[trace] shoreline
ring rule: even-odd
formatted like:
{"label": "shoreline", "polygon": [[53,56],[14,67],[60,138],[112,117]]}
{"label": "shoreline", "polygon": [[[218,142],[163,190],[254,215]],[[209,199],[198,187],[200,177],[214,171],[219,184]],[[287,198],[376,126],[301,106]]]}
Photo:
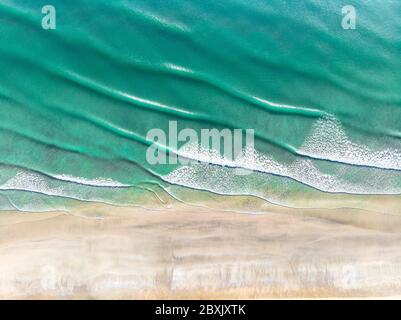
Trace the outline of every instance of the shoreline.
{"label": "shoreline", "polygon": [[401,252],[400,217],[342,210],[313,210],[269,212],[257,215],[236,213],[196,207],[182,206],[154,212],[138,208],[122,208],[99,204],[87,204],[68,213],[56,212],[37,213],[19,212],[4,212],[0,214],[0,299],[106,299],[210,299],[317,298],[398,297],[401,287]]}

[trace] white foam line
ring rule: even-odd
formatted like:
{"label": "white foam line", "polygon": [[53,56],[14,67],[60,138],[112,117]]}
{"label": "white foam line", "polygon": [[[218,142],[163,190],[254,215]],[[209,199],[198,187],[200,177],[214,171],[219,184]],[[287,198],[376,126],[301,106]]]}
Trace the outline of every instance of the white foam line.
{"label": "white foam line", "polygon": [[305,140],[303,144],[297,152],[301,155],[316,159],[333,161],[347,164],[380,168],[385,169],[401,170],[401,150],[388,148],[376,151],[372,150],[366,146],[356,144],[350,140],[339,121],[335,119],[319,119],[312,128],[311,134]]}

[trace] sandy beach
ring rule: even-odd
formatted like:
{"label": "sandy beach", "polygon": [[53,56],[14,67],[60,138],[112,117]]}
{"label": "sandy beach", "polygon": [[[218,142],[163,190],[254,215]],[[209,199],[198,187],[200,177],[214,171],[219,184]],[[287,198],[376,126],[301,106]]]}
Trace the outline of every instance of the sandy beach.
{"label": "sandy beach", "polygon": [[[148,298],[218,299],[223,298],[293,298],[336,297],[340,298],[397,296],[401,291],[401,235],[398,231],[401,221],[397,216],[385,217],[368,213],[339,211],[331,212],[286,212],[251,215],[184,206],[159,212],[135,208],[118,208],[105,205],[90,204],[71,212],[32,213],[28,212],[3,212],[0,216],[0,297],[4,299],[41,298],[64,299],[80,299],[121,298],[125,299]],[[387,223],[376,223],[380,220],[392,220]],[[366,226],[367,216],[372,223]],[[366,221],[362,226],[358,221]]]}

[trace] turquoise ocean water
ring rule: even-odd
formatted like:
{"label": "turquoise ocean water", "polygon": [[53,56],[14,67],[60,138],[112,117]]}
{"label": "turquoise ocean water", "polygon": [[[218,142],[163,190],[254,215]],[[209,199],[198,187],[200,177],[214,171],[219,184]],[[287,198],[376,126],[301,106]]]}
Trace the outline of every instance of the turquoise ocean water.
{"label": "turquoise ocean water", "polygon": [[[397,0],[346,1],[212,0],[169,1],[141,0],[130,1],[82,0],[22,1],[0,0],[0,209],[37,211],[69,208],[84,201],[152,207],[168,202],[168,198],[189,202],[206,195],[247,195],[281,206],[314,207],[324,206],[366,208],[365,200],[374,195],[400,197],[401,185],[401,2]],[[190,128],[198,132],[204,129],[253,129],[255,153],[241,161],[227,162],[216,156],[208,163],[182,164],[150,164],[145,157],[151,142],[146,136],[150,129],[158,128],[168,132],[170,121],[176,121],[179,130]],[[56,30],[42,29],[42,6],[52,4],[56,10]],[[356,10],[356,30],[342,29],[343,5],[353,5]],[[201,150],[190,149],[190,158],[202,160]],[[164,150],[169,154],[178,151],[167,142]],[[238,174],[238,168],[247,168],[246,174]]]}

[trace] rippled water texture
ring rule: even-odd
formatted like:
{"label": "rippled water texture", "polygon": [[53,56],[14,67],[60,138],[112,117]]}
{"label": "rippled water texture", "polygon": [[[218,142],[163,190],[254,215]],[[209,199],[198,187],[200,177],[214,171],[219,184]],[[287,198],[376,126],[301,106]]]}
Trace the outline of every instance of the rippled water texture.
{"label": "rippled water texture", "polygon": [[[341,25],[343,1],[233,1],[190,1],[69,1],[51,0],[57,12],[57,29],[42,30],[42,1],[16,1],[2,0],[0,4],[0,166],[0,209],[43,210],[64,209],[84,201],[95,201],[121,205],[138,205],[149,207],[174,201],[194,202],[208,194],[252,196],[272,204],[295,207],[344,206],[369,209],[367,200],[374,195],[399,197],[401,190],[401,48],[400,1],[354,1],[357,14],[356,30],[344,30]],[[151,143],[146,137],[149,130],[159,128],[168,132],[169,121],[176,121],[179,129],[255,129],[254,156],[228,163],[216,156],[210,162],[191,165],[173,164],[150,165],[145,153]],[[193,159],[202,160],[202,151],[193,148],[188,151]],[[165,145],[167,153],[178,152],[172,145]],[[238,168],[248,169],[246,176],[238,173]]]}

